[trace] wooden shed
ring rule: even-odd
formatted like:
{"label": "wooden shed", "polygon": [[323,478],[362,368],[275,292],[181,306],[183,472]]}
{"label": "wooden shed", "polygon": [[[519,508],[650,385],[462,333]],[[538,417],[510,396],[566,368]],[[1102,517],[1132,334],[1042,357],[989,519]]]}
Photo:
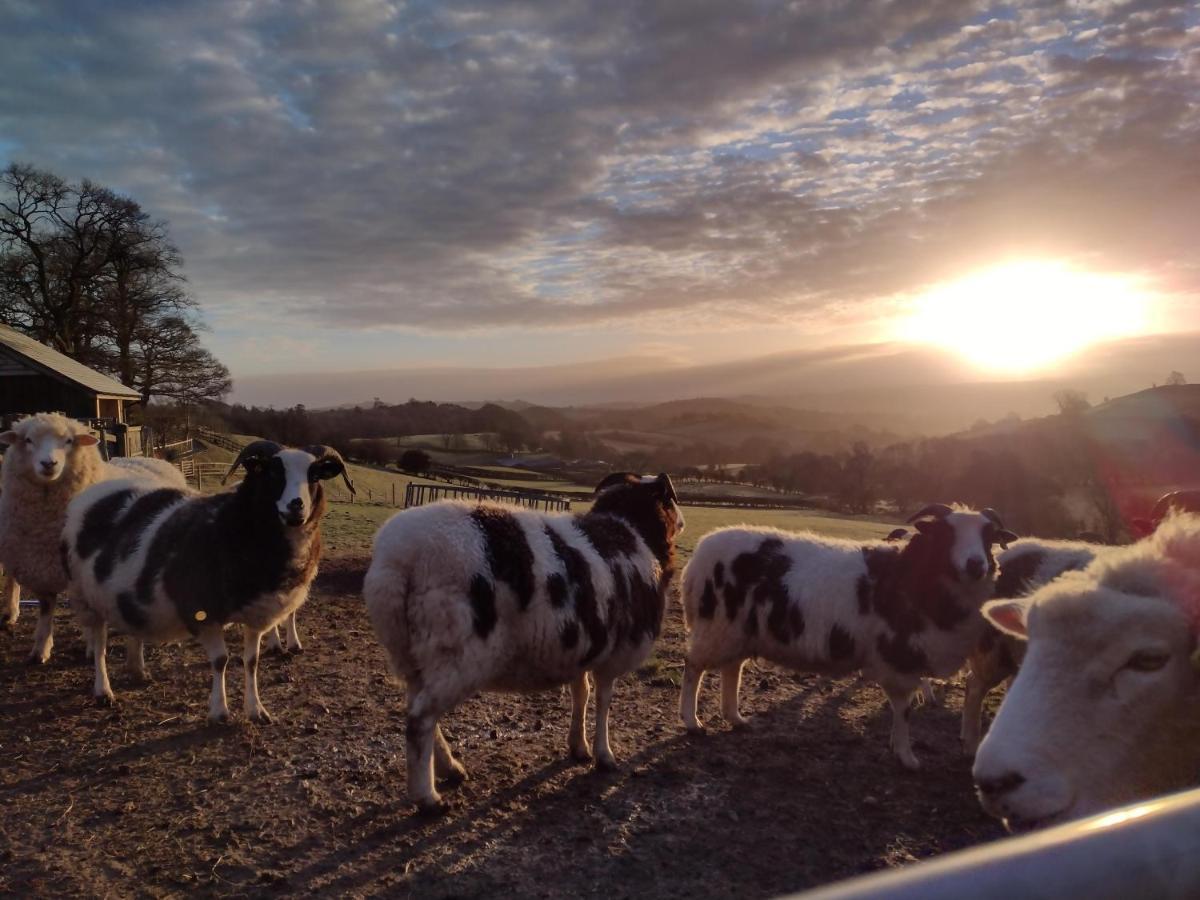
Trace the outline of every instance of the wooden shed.
{"label": "wooden shed", "polygon": [[0,416],[7,422],[24,415],[42,412],[57,412],[87,422],[104,435],[111,455],[142,455],[141,429],[126,425],[126,405],[141,401],[138,392],[9,327],[0,325]]}

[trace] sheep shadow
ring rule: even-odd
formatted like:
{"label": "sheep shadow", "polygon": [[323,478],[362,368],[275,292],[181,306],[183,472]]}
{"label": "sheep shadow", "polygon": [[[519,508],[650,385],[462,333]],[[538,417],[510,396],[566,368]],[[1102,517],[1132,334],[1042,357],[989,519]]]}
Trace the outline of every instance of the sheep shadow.
{"label": "sheep shadow", "polygon": [[[749,731],[730,731],[713,720],[708,735],[688,735],[679,728],[645,741],[632,741],[618,773],[601,773],[557,757],[498,790],[469,781],[445,820],[433,823],[410,814],[404,800],[347,824],[354,841],[315,859],[323,843],[311,837],[279,854],[278,864],[290,859],[313,859],[287,877],[290,890],[386,895],[399,887],[424,895],[486,896],[501,892],[525,894],[549,884],[564,892],[588,893],[599,885],[620,884],[623,891],[661,895],[670,883],[684,896],[765,895],[798,889],[999,836],[999,832],[978,809],[970,788],[969,763],[957,750],[957,714],[945,708],[922,709],[913,714],[913,732],[926,751],[926,772],[906,772],[887,749],[891,712],[882,693],[870,685],[849,681],[802,684],[792,696],[759,710]],[[948,807],[963,825],[949,841],[936,820]]]}

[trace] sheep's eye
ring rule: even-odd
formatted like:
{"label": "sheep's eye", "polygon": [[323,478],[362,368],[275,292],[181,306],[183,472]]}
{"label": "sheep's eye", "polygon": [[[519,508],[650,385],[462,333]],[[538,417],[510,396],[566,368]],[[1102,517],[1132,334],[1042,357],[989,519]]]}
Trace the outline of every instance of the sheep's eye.
{"label": "sheep's eye", "polygon": [[74,443],[72,438],[69,438],[65,441],[68,446]]}
{"label": "sheep's eye", "polygon": [[28,445],[32,445],[33,442],[31,438],[27,437],[24,442]]}
{"label": "sheep's eye", "polygon": [[1123,668],[1143,672],[1152,672],[1162,669],[1167,663],[1170,657],[1168,653],[1157,651],[1139,651],[1131,656]]}

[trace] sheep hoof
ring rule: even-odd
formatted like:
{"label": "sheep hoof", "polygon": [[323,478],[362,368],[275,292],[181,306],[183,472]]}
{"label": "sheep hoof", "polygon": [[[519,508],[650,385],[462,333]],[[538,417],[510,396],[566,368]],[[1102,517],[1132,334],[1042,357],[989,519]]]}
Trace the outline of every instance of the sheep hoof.
{"label": "sheep hoof", "polygon": [[417,802],[416,807],[416,812],[419,817],[426,818],[437,818],[443,816],[449,811],[449,805],[439,798],[432,800],[422,800]]}
{"label": "sheep hoof", "polygon": [[450,789],[460,785],[469,779],[469,775],[463,766],[456,761],[451,768],[445,774],[439,774],[438,779],[440,783],[444,788]]}
{"label": "sheep hoof", "polygon": [[26,659],[26,666],[36,666],[45,665],[49,659],[49,654],[41,654],[35,651],[29,654]]}
{"label": "sheep hoof", "polygon": [[570,748],[569,754],[569,758],[580,763],[590,763],[593,758],[590,747],[583,745]]}
{"label": "sheep hoof", "polygon": [[297,644],[296,645],[286,647],[286,652],[290,655],[295,655],[302,654],[304,651],[303,645]]}
{"label": "sheep hoof", "polygon": [[107,708],[114,707],[116,704],[114,695],[110,693],[94,695],[94,702],[98,707]]}
{"label": "sheep hoof", "polygon": [[693,725],[685,725],[685,730],[688,735],[697,736],[706,736],[708,732],[705,726],[698,723]]}
{"label": "sheep hoof", "polygon": [[730,720],[729,724],[732,730],[742,732],[752,731],[754,726],[751,720],[740,716]]}
{"label": "sheep hoof", "polygon": [[271,724],[273,720],[269,713],[264,709],[260,709],[256,712],[251,712],[247,713],[247,720],[260,725]]}
{"label": "sheep hoof", "polygon": [[142,687],[152,684],[152,679],[147,672],[132,670],[129,673],[129,682],[135,686]]}
{"label": "sheep hoof", "polygon": [[613,756],[597,756],[595,763],[595,767],[598,772],[602,772],[609,773],[619,771],[619,765]]}
{"label": "sheep hoof", "polygon": [[11,634],[15,632],[17,618],[11,618],[0,621],[0,630]]}
{"label": "sheep hoof", "polygon": [[218,724],[223,725],[229,723],[229,713],[226,711],[215,713],[210,713],[208,716],[208,720],[209,724]]}

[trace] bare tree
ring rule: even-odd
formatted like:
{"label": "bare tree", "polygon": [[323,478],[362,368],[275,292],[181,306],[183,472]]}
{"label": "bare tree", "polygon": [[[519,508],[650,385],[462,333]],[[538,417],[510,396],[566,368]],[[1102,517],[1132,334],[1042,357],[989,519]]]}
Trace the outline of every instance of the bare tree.
{"label": "bare tree", "polygon": [[133,385],[146,403],[152,398],[166,398],[178,403],[194,405],[222,398],[233,387],[228,369],[201,346],[192,324],[181,317],[166,317],[139,328],[134,337],[133,355],[137,364]]}
{"label": "bare tree", "polygon": [[1052,396],[1061,414],[1065,416],[1080,416],[1092,407],[1085,393],[1074,389],[1061,389]]}

